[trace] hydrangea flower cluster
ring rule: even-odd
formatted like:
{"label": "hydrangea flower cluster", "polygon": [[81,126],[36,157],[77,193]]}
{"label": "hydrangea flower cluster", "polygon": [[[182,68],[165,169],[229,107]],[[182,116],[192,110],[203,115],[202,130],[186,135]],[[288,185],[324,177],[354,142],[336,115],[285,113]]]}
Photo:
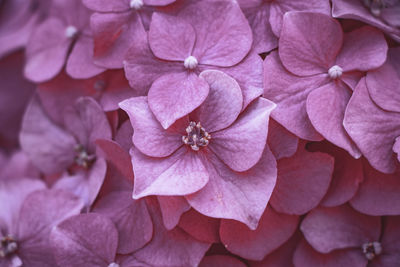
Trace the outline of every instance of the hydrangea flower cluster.
{"label": "hydrangea flower cluster", "polygon": [[0,267],[185,267],[189,266],[364,267],[399,267],[400,261],[400,0],[27,0],[0,0]]}

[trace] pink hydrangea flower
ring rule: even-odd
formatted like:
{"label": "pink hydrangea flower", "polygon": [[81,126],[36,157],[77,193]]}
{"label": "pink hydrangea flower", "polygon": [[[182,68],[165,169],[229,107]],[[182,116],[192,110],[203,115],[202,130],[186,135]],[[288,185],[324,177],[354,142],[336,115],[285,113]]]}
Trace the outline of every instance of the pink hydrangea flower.
{"label": "pink hydrangea flower", "polygon": [[289,12],[284,15],[283,25],[279,42],[279,53],[273,52],[264,60],[264,96],[277,103],[277,107],[272,114],[273,118],[289,130],[301,138],[309,140],[319,140],[323,137],[338,146],[346,150],[354,157],[360,157],[361,153],[349,137],[342,125],[346,106],[351,95],[352,91],[361,75],[360,71],[367,71],[381,66],[386,59],[387,45],[382,33],[370,27],[362,27],[344,35],[339,22],[323,14],[303,12]]}
{"label": "pink hydrangea flower", "polygon": [[275,104],[263,98],[257,99],[242,112],[243,100],[240,88],[236,81],[222,72],[209,70],[200,73],[200,79],[210,87],[209,94],[207,98],[197,110],[179,120],[166,130],[162,128],[151,111],[146,97],[131,98],[120,103],[120,107],[128,113],[134,130],[133,139],[134,146],[131,152],[133,169],[135,174],[135,179],[133,197],[138,198],[150,195],[184,196],[191,206],[207,216],[234,219],[244,222],[254,229],[265,208],[275,183],[275,160],[266,145],[269,115]]}

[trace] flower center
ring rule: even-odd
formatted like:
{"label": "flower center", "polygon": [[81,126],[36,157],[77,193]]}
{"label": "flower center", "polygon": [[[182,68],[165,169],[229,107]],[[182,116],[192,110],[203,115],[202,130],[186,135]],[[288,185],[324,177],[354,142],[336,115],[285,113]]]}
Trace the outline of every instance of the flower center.
{"label": "flower center", "polygon": [[114,262],[113,262],[109,264],[108,267],[120,267],[120,265]]}
{"label": "flower center", "polygon": [[18,248],[17,242],[11,237],[9,236],[4,236],[0,241],[0,258],[4,258],[16,252]]}
{"label": "flower center", "polygon": [[187,135],[188,136],[182,136],[182,140],[184,144],[189,145],[191,146],[192,150],[197,151],[202,147],[206,147],[209,143],[210,138],[211,140],[211,135],[207,133],[203,127],[202,128],[200,122],[196,123],[192,121],[191,121],[186,129]]}
{"label": "flower center", "polygon": [[381,254],[382,251],[382,247],[380,242],[369,242],[362,245],[362,250],[365,256],[368,260],[373,260],[377,255]]}
{"label": "flower center", "polygon": [[198,64],[198,62],[196,58],[197,57],[191,56],[187,57],[184,61],[184,64],[185,68],[190,69],[191,69],[191,70],[196,68]]}
{"label": "flower center", "polygon": [[339,78],[342,74],[343,73],[343,69],[337,65],[332,66],[328,71],[328,75],[329,73],[330,78],[335,79]]}
{"label": "flower center", "polygon": [[138,10],[142,8],[144,4],[142,0],[131,0],[130,3],[130,7],[136,10]]}
{"label": "flower center", "polygon": [[95,161],[96,157],[95,155],[89,154],[83,146],[79,144],[75,148],[76,155],[75,156],[75,162],[77,165],[87,169],[88,168],[89,168],[91,164]]}
{"label": "flower center", "polygon": [[73,38],[77,35],[78,31],[78,30],[75,26],[69,25],[65,30],[65,36],[68,38]]}

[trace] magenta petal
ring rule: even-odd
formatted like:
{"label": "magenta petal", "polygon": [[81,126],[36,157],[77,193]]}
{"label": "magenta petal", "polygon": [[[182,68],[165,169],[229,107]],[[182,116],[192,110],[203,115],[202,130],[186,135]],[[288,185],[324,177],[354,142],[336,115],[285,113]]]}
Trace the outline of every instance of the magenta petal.
{"label": "magenta petal", "polygon": [[165,197],[163,196],[159,196],[157,197],[160,207],[165,228],[168,230],[172,230],[178,224],[182,214],[190,209],[190,205],[189,205],[184,197],[173,196],[169,196]]}
{"label": "magenta petal", "polygon": [[314,89],[327,83],[328,81],[327,77],[323,75],[307,77],[301,77],[293,75],[284,68],[280,60],[277,52],[273,52],[264,60],[264,96],[277,104],[276,109],[271,113],[272,118],[278,122],[294,134],[303,139],[317,141],[322,139],[322,137],[313,127],[308,117],[306,110],[306,102],[308,94]]}
{"label": "magenta petal", "polygon": [[268,144],[272,152],[277,160],[286,157],[290,157],[295,154],[297,150],[299,138],[288,131],[282,126],[273,120],[271,119],[269,123],[268,138],[267,137]]}
{"label": "magenta petal", "polygon": [[191,55],[196,38],[196,34],[193,28],[190,24],[179,18],[166,15],[159,13],[153,13],[148,37],[151,49],[154,55],[161,59],[173,61],[183,61]]}
{"label": "magenta petal", "polygon": [[126,11],[130,9],[129,4],[129,2],[125,0],[115,0],[111,1],[107,0],[83,0],[83,4],[88,8],[95,11],[102,12],[117,12]]}
{"label": "magenta petal", "polygon": [[363,154],[368,160],[373,167],[382,172],[389,173],[394,172],[396,164],[396,159],[392,149],[395,140],[400,134],[400,114],[396,112],[387,112],[381,109],[373,103],[368,93],[365,78],[360,81],[348,104],[346,111],[343,125],[348,133],[357,145]]}
{"label": "magenta petal", "polygon": [[181,72],[179,73],[173,73],[162,76],[155,81],[153,83],[149,91],[148,98],[149,106],[154,115],[161,124],[164,129],[168,128],[176,121],[191,112],[203,103],[209,92],[209,88],[208,84],[194,73]]}
{"label": "magenta petal", "polygon": [[240,62],[246,56],[250,49],[252,44],[252,33],[249,25],[238,4],[230,1],[218,1],[202,2],[203,1],[190,5],[179,14],[179,17],[184,19],[192,25],[196,32],[196,43],[193,54],[201,64],[212,65],[224,67],[232,66]]}
{"label": "magenta petal", "polygon": [[210,176],[209,180],[206,186],[199,191],[186,197],[190,205],[195,209],[204,215],[216,218],[234,219],[244,223],[251,229],[255,229],[263,213],[273,189],[276,180],[276,169],[275,160],[268,147],[265,147],[263,155],[258,163],[254,167],[247,171],[239,173],[233,171],[216,157],[212,152],[208,156],[208,160],[205,164]]}
{"label": "magenta petal", "polygon": [[372,217],[359,213],[348,206],[342,206],[331,208],[317,208],[310,212],[302,222],[300,228],[308,242],[318,251],[322,253],[328,253],[337,249],[360,247],[366,242],[370,242],[379,240],[381,226],[380,217]]}
{"label": "magenta petal", "polygon": [[279,55],[283,64],[288,70],[294,74],[302,76],[313,75],[327,72],[329,68],[333,66],[337,55],[342,45],[343,39],[343,33],[339,22],[329,16],[319,13],[297,12],[289,12],[284,15],[283,25],[279,45]]}
{"label": "magenta petal", "polygon": [[94,207],[93,212],[99,213],[109,218],[115,225],[118,231],[118,247],[117,252],[123,254],[128,254],[142,247],[151,240],[153,232],[153,226],[146,204],[144,200],[133,200],[130,191],[117,191],[109,194],[99,200]]}
{"label": "magenta petal", "polygon": [[400,182],[398,173],[392,174],[384,174],[375,170],[365,162],[364,164],[364,181],[360,186],[358,192],[350,202],[355,209],[362,213],[375,216],[392,215],[400,215]]}
{"label": "magenta petal", "polygon": [[27,109],[23,119],[20,135],[20,140],[21,146],[24,151],[30,158],[37,168],[47,174],[52,174],[64,171],[68,167],[73,163],[75,154],[74,148],[77,144],[74,137],[50,121],[44,112],[37,99],[33,99]]}
{"label": "magenta petal", "polygon": [[262,98],[260,98],[251,104],[239,117],[234,124],[223,130],[212,133],[212,138],[209,146],[212,151],[216,153],[219,158],[232,169],[239,172],[248,170],[256,164],[260,159],[263,153],[268,131],[268,124],[270,112],[277,106],[269,100]]}
{"label": "magenta petal", "polygon": [[231,256],[225,255],[213,255],[211,256],[205,256],[201,262],[200,263],[199,267],[218,267],[222,266],[237,267],[244,267],[248,266],[236,258]]}
{"label": "magenta petal", "polygon": [[107,266],[114,261],[118,243],[118,233],[113,223],[107,218],[99,214],[93,213],[83,214],[75,216],[69,218],[53,229],[50,239],[56,261],[58,265],[67,267],[80,266],[96,267],[101,266]]}
{"label": "magenta petal", "polygon": [[361,251],[361,248],[345,250],[337,250],[330,253],[326,254],[319,253],[312,248],[304,239],[299,245],[296,250],[293,257],[293,262],[296,267],[337,267],[342,266],[363,267],[367,267],[368,261]]}
{"label": "magenta petal", "polygon": [[336,65],[340,66],[345,72],[354,70],[365,71],[377,68],[385,62],[388,46],[383,34],[376,29],[368,26],[366,26],[345,34],[344,39],[343,46],[336,60]]}
{"label": "magenta petal", "polygon": [[181,137],[185,132],[183,131],[188,125],[183,125],[185,120],[182,120],[182,133],[178,133],[178,129],[172,128],[173,129],[164,130],[152,113],[149,107],[147,97],[135,97],[123,101],[119,105],[129,116],[134,132],[132,140],[136,147],[143,153],[149,156],[158,157],[164,157],[170,155],[175,151],[183,144]]}
{"label": "magenta petal", "polygon": [[285,158],[278,161],[278,175],[277,182],[270,200],[272,207],[279,212],[290,214],[296,214],[300,215],[306,213],[317,206],[323,198],[329,187],[333,170],[334,163],[334,159],[327,154],[318,152],[311,153],[305,150],[301,144],[296,154],[290,158]]}
{"label": "magenta petal", "polygon": [[189,211],[183,214],[179,222],[179,227],[189,234],[193,237],[200,241],[210,243],[216,243],[220,242],[219,233],[220,224],[220,220],[206,216],[205,216],[193,209],[190,209]]}
{"label": "magenta petal", "polygon": [[252,260],[261,260],[268,254],[275,250],[290,238],[297,228],[298,220],[298,216],[282,214],[277,213],[272,208],[267,207],[257,227],[255,230],[251,230],[241,223],[236,221],[222,220],[220,231],[221,241],[230,252],[241,257]]}
{"label": "magenta petal", "polygon": [[26,53],[27,55],[27,64],[26,62],[24,73],[27,78],[37,83],[49,80],[57,75],[61,70],[63,68],[72,39],[68,38],[65,33],[66,29],[66,25],[61,20],[54,18],[50,18],[41,24],[31,35]]}
{"label": "magenta petal", "polygon": [[198,121],[200,121],[202,125],[209,133],[224,129],[229,126],[235,121],[242,109],[243,101],[242,93],[239,85],[233,78],[220,71],[212,70],[207,70],[200,73],[199,77],[204,79],[210,85],[210,90],[206,99],[198,109]]}
{"label": "magenta petal", "polygon": [[307,113],[315,129],[328,140],[334,144],[346,150],[355,158],[361,157],[361,153],[357,147],[347,134],[343,126],[344,115],[346,107],[351,95],[351,92],[344,84],[340,83],[331,82],[323,86],[312,91],[307,98]]}
{"label": "magenta petal", "polygon": [[193,193],[201,189],[208,183],[209,175],[205,167],[197,154],[184,146],[167,158],[155,158],[149,157],[143,154],[134,146],[131,150],[132,164],[134,168],[135,181],[134,185],[133,196],[136,199],[149,195],[185,195]]}
{"label": "magenta petal", "polygon": [[[385,221],[385,225],[382,236],[381,241],[382,245],[385,249],[385,253],[380,256],[377,260],[381,260],[384,264],[381,265],[385,267],[395,266],[400,259],[400,216],[392,217],[387,217]],[[378,267],[377,263],[374,267]]]}
{"label": "magenta petal", "polygon": [[66,68],[66,72],[72,77],[76,79],[86,79],[102,73],[105,69],[101,67],[96,66],[93,62],[93,52],[94,46],[92,37],[81,36],[75,43],[67,62]]}

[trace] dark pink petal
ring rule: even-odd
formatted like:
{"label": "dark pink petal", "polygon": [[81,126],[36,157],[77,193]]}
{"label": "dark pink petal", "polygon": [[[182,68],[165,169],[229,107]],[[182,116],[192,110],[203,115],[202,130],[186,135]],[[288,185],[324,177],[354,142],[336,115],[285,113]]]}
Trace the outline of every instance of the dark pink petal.
{"label": "dark pink petal", "polygon": [[314,90],[308,95],[306,107],[307,107],[307,113],[311,122],[317,131],[328,140],[334,144],[346,150],[355,158],[361,157],[361,154],[358,148],[350,138],[343,126],[344,114],[352,92],[343,83],[337,82],[331,82]]}
{"label": "dark pink petal", "polygon": [[106,69],[99,67],[93,63],[93,52],[94,46],[92,37],[81,36],[75,43],[67,62],[66,68],[66,72],[72,77],[76,79],[86,79],[102,73]]}
{"label": "dark pink petal", "polygon": [[212,138],[209,147],[219,158],[231,168],[236,171],[244,171],[248,170],[252,167],[259,161],[263,154],[265,144],[268,132],[268,127],[269,115],[276,105],[267,99],[260,98],[249,106],[230,127],[212,134]]}
{"label": "dark pink petal", "polygon": [[201,105],[206,98],[209,92],[209,86],[203,79],[199,78],[196,74],[187,72],[181,72],[179,73],[173,73],[162,76],[153,82],[148,94],[148,103],[151,110],[164,129],[169,128],[174,122],[188,114]]}
{"label": "dark pink petal", "polygon": [[148,199],[148,205],[154,226],[154,232],[153,237],[149,244],[133,254],[134,257],[143,262],[152,266],[163,266],[167,267],[184,266],[197,266],[210,246],[209,244],[197,241],[191,237],[178,227],[168,232],[164,227],[157,202],[155,199]]}
{"label": "dark pink petal", "polygon": [[357,250],[355,249],[337,250],[327,254],[323,254],[316,251],[304,240],[299,244],[294,254],[293,260],[295,267],[307,267],[311,266],[316,267],[334,267],[343,266],[362,267],[366,267],[368,263],[367,259],[362,253],[360,248]]}
{"label": "dark pink petal", "polygon": [[53,229],[50,238],[50,240],[56,261],[58,265],[67,267],[80,266],[96,267],[101,266],[107,266],[114,261],[118,243],[118,233],[113,223],[107,218],[99,214],[93,213],[83,214],[75,216],[69,218]]}
{"label": "dark pink petal", "polygon": [[299,148],[295,155],[290,158],[285,158],[278,161],[278,174],[277,183],[272,194],[270,202],[273,208],[279,212],[290,214],[296,214],[300,215],[306,213],[318,205],[328,190],[332,175],[334,164],[334,159],[327,154],[318,152],[310,153],[303,148],[304,144],[300,144]]}
{"label": "dark pink petal", "polygon": [[392,216],[386,218],[383,233],[381,240],[382,245],[384,249],[383,254],[378,257],[370,264],[374,267],[380,266],[385,267],[395,266],[400,260],[400,217],[398,216],[394,217]]}
{"label": "dark pink petal", "polygon": [[272,208],[267,207],[257,227],[255,230],[251,230],[245,225],[239,222],[230,220],[222,220],[220,229],[221,241],[230,252],[241,257],[252,260],[262,260],[267,255],[276,249],[288,240],[296,230],[298,222],[298,216],[282,214],[277,213]]}
{"label": "dark pink petal", "polygon": [[168,230],[172,230],[178,224],[182,214],[190,209],[190,205],[189,205],[184,197],[172,196],[158,196],[157,198],[159,203],[165,228]]}
{"label": "dark pink petal", "polygon": [[204,215],[216,218],[234,219],[244,223],[251,229],[256,229],[259,220],[263,213],[273,189],[276,180],[276,170],[275,159],[266,145],[263,155],[258,163],[252,168],[244,172],[234,172],[212,153],[208,154],[208,161],[205,162],[207,170],[210,176],[209,180],[206,186],[199,191],[186,197],[192,207]]}
{"label": "dark pink petal", "polygon": [[366,80],[367,85],[370,96],[377,105],[386,110],[400,112],[400,62],[400,48],[390,48],[388,54],[388,58],[384,65],[377,69],[373,71],[368,72]]}
{"label": "dark pink petal", "polygon": [[366,26],[345,34],[344,39],[343,46],[336,60],[336,65],[340,66],[345,72],[357,70],[362,71],[366,71],[377,68],[385,62],[388,48],[383,33],[374,28]]}
{"label": "dark pink petal", "polygon": [[365,78],[362,78],[359,83],[349,102],[345,115],[343,125],[350,136],[373,167],[382,172],[389,173],[394,172],[396,163],[396,159],[392,149],[395,140],[400,134],[400,114],[396,112],[387,112],[381,109],[372,102],[367,89]]}
{"label": "dark pink petal", "polygon": [[143,1],[146,5],[159,6],[164,6],[172,3],[176,1],[177,0],[143,0]]}
{"label": "dark pink petal", "polygon": [[178,15],[193,26],[196,32],[196,44],[194,48],[193,54],[197,59],[200,64],[213,65],[224,67],[232,66],[240,62],[246,56],[250,49],[252,44],[252,33],[249,25],[238,4],[228,1],[208,1],[204,2],[198,2],[187,7]]}
{"label": "dark pink petal", "polygon": [[135,145],[135,147],[148,156],[159,157],[164,157],[170,155],[179,148],[183,144],[181,136],[185,134],[184,130],[187,126],[184,119],[182,123],[178,123],[181,128],[182,134],[178,130],[179,127],[166,130],[164,130],[151,111],[148,104],[147,97],[137,97],[128,99],[120,103],[119,106],[129,115],[132,126],[134,130],[132,141]]}
{"label": "dark pink petal", "polygon": [[74,137],[53,123],[46,115],[37,99],[33,99],[29,105],[24,116],[20,134],[20,140],[21,146],[24,151],[30,158],[36,167],[47,174],[62,172],[73,163],[74,159],[76,142]]}
{"label": "dark pink petal", "polygon": [[354,197],[350,202],[355,209],[362,213],[375,216],[392,215],[400,215],[400,181],[398,173],[392,174],[384,174],[377,171],[364,161],[364,182],[360,185],[359,189]]}
{"label": "dark pink petal", "polygon": [[313,248],[322,253],[328,253],[334,250],[355,247],[360,247],[365,243],[379,240],[381,228],[380,217],[372,217],[359,213],[346,205],[337,207],[331,208],[317,208],[310,212],[302,222],[300,228],[308,242],[313,246]]}
{"label": "dark pink petal", "polygon": [[226,255],[214,255],[210,256],[205,256],[201,262],[200,263],[199,267],[218,267],[222,266],[237,267],[246,267],[246,264],[234,257]]}
{"label": "dark pink petal", "polygon": [[216,243],[220,242],[219,232],[220,224],[220,220],[206,216],[205,216],[193,209],[190,209],[189,211],[183,214],[179,222],[179,227],[189,234],[193,237],[200,241],[211,243]]}
{"label": "dark pink petal", "polygon": [[210,133],[221,130],[231,125],[237,118],[242,109],[243,101],[242,93],[239,85],[232,77],[220,71],[212,70],[207,70],[200,73],[200,78],[202,78],[209,84],[210,90],[206,99],[198,109],[196,112],[198,112],[198,121],[200,121],[202,126]]}
{"label": "dark pink petal", "polygon": [[306,77],[301,77],[293,75],[284,68],[280,60],[277,52],[273,52],[264,60],[264,83],[265,87],[263,96],[277,104],[276,109],[271,113],[272,118],[282,125],[287,129],[302,139],[317,141],[323,139],[321,135],[314,129],[308,117],[306,110],[306,102],[308,94],[314,89],[319,87],[325,84],[329,81],[326,75],[322,75]]}
{"label": "dark pink petal", "polygon": [[24,73],[27,78],[37,83],[47,81],[54,77],[60,72],[64,65],[67,55],[69,49],[73,39],[66,37],[66,30],[67,26],[60,20],[55,18],[51,18],[40,24],[31,35],[26,53],[27,57]]}
{"label": "dark pink petal", "polygon": [[313,75],[327,72],[329,68],[335,65],[335,59],[342,45],[343,39],[343,33],[339,22],[326,15],[318,13],[296,12],[289,12],[284,15],[283,25],[279,45],[279,55],[283,64],[288,70],[294,74],[302,76]]}
{"label": "dark pink petal", "polygon": [[128,254],[142,247],[151,240],[153,232],[153,227],[151,219],[144,200],[133,200],[130,191],[115,191],[101,198],[96,203],[93,212],[102,214],[110,219],[115,225],[118,232],[118,247],[117,252],[123,254]]}
{"label": "dark pink petal", "polygon": [[126,120],[120,127],[117,132],[115,138],[116,142],[127,152],[129,153],[130,148],[132,147],[132,143],[131,138],[133,134],[133,129],[129,120]]}
{"label": "dark pink petal", "polygon": [[155,56],[161,59],[173,61],[183,61],[192,54],[196,38],[196,34],[193,28],[190,24],[179,18],[159,13],[153,13],[148,38],[151,49]]}
{"label": "dark pink petal", "polygon": [[129,1],[125,0],[115,0],[111,1],[107,0],[83,0],[83,4],[88,8],[95,11],[102,12],[118,12],[130,10]]}
{"label": "dark pink petal", "polygon": [[181,148],[167,158],[155,158],[149,157],[143,154],[134,146],[131,150],[132,164],[134,168],[135,181],[134,185],[133,196],[136,199],[150,195],[185,195],[193,193],[201,189],[208,183],[209,175],[204,165],[196,153],[185,147]]}
{"label": "dark pink petal", "polygon": [[269,125],[268,136],[267,141],[270,148],[276,159],[280,159],[286,157],[290,157],[295,154],[297,150],[298,144],[299,139],[293,134],[288,131],[278,123],[271,119]]}

